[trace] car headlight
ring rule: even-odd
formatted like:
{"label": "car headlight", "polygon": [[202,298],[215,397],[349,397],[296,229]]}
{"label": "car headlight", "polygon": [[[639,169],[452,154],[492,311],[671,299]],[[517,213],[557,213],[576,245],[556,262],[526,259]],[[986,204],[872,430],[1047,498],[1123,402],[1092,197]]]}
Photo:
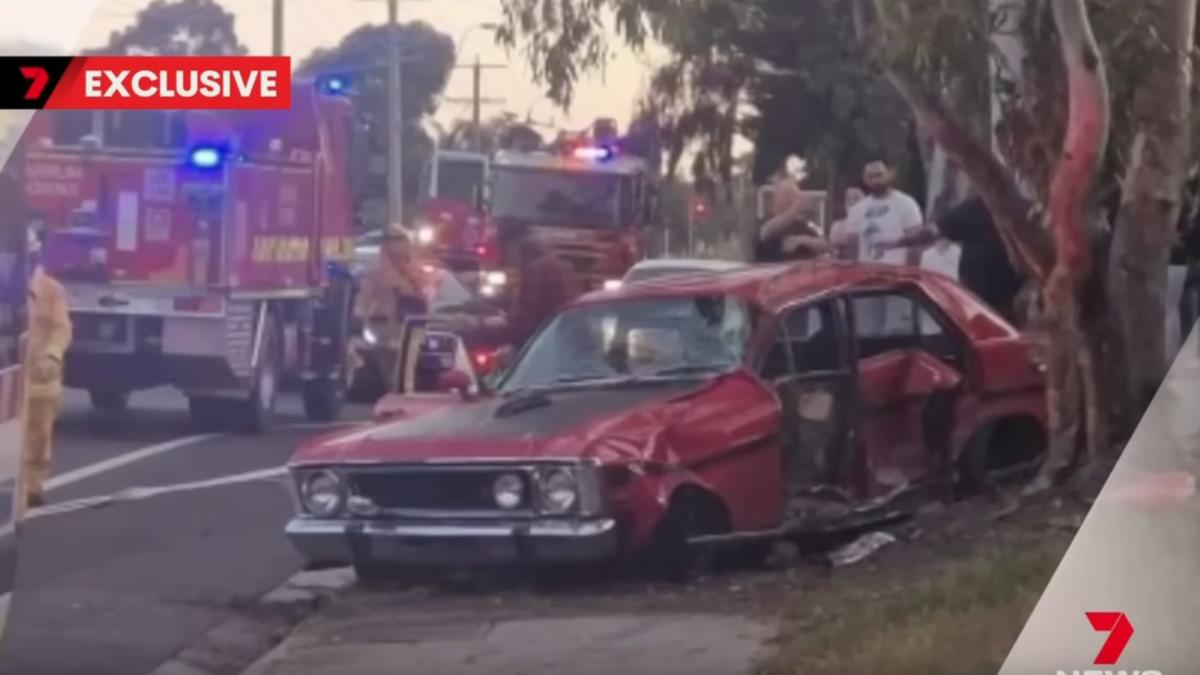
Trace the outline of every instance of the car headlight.
{"label": "car headlight", "polygon": [[518,508],[524,500],[524,484],[520,476],[509,473],[498,476],[493,485],[493,493],[496,503],[501,509],[510,510]]}
{"label": "car headlight", "polygon": [[503,286],[507,284],[508,280],[507,273],[502,271],[492,271],[485,274],[485,283],[492,286]]}
{"label": "car headlight", "polygon": [[623,285],[622,280],[616,279],[612,279],[604,281],[603,287],[605,291],[612,291],[620,289]]}
{"label": "car headlight", "polygon": [[552,514],[564,514],[570,512],[577,503],[579,495],[578,486],[574,475],[571,471],[564,469],[552,469],[542,474],[540,478],[540,493],[542,506],[545,511]]}
{"label": "car headlight", "polygon": [[430,244],[434,242],[436,235],[435,229],[431,226],[421,226],[417,232],[417,239],[419,244]]}
{"label": "car headlight", "polygon": [[300,494],[303,507],[312,515],[319,517],[329,517],[338,513],[342,506],[344,490],[341,478],[335,473],[331,471],[320,471],[309,474],[301,479]]}
{"label": "car headlight", "polygon": [[376,345],[378,342],[378,335],[374,332],[370,326],[366,326],[363,330],[362,336],[365,341],[370,345]]}

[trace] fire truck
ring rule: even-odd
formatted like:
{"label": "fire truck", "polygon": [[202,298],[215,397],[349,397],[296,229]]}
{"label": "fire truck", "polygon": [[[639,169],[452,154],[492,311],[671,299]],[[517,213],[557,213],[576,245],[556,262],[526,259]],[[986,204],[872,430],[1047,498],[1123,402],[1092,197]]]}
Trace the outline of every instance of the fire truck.
{"label": "fire truck", "polygon": [[536,233],[568,264],[576,270],[587,291],[618,283],[626,271],[644,256],[643,226],[654,218],[654,177],[647,159],[623,152],[620,140],[610,133],[575,138],[544,152],[498,152],[491,165],[490,215],[496,224],[502,254],[512,276],[516,258],[513,246],[526,232]]}
{"label": "fire truck", "polygon": [[440,260],[446,267],[472,282],[486,296],[493,296],[503,289],[508,277],[500,269],[501,260],[496,227],[488,212],[490,160],[487,154],[447,150],[437,147],[423,174],[419,219],[416,230],[416,240],[430,257]]}
{"label": "fire truck", "polygon": [[28,258],[28,239],[20,221],[20,185],[17,176],[17,162],[5,163],[7,152],[0,146],[0,163],[5,165],[0,172],[0,201],[5,207],[0,213],[0,635],[4,631],[9,606],[8,597],[14,589],[18,553],[17,536],[17,495],[22,494],[22,464],[21,407],[24,402],[23,348],[27,338]]}
{"label": "fire truck", "polygon": [[131,392],[172,384],[187,395],[192,419],[200,429],[256,432],[268,427],[282,383],[293,382],[302,388],[305,412],[313,421],[338,418],[343,397],[353,282],[346,264],[353,254],[352,215],[347,167],[352,113],[348,98],[329,94],[308,83],[296,83],[291,111],[264,111],[84,113],[38,113],[23,138],[25,203],[35,227],[45,228],[44,266],[68,289],[75,338],[66,360],[66,386],[89,391],[94,406],[105,411],[124,408]]}

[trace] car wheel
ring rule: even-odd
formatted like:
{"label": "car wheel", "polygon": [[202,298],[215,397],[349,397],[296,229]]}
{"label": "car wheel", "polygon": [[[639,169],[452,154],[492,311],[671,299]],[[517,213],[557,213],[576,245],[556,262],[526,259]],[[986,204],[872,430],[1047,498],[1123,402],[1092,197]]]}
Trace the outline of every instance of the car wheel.
{"label": "car wheel", "polygon": [[378,368],[373,359],[367,359],[362,365],[353,372],[345,398],[352,403],[367,405],[375,405],[384,394],[386,388]]}
{"label": "car wheel", "polygon": [[108,413],[122,412],[127,409],[130,395],[128,391],[112,389],[90,389],[89,395],[92,406],[95,410]]}
{"label": "car wheel", "polygon": [[693,537],[727,533],[731,528],[723,504],[716,497],[700,492],[688,491],[673,497],[671,504],[655,531],[655,535],[647,552],[647,564],[654,577],[673,583],[684,583],[691,580],[704,558],[687,543]]}
{"label": "car wheel", "polygon": [[237,403],[238,412],[236,426],[242,433],[255,434],[262,433],[270,426],[276,405],[281,381],[281,351],[279,327],[275,320],[268,314],[259,362],[254,372],[252,385],[248,397]]}

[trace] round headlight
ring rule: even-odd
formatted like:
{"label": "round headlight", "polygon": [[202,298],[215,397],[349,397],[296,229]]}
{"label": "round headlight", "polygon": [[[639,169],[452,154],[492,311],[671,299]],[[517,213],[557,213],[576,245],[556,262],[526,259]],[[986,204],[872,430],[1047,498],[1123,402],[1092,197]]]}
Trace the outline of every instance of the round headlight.
{"label": "round headlight", "polygon": [[493,485],[493,494],[497,505],[502,509],[511,510],[518,508],[522,504],[524,493],[524,484],[520,477],[514,474],[502,474],[495,481]]}
{"label": "round headlight", "polygon": [[568,513],[578,500],[578,488],[574,477],[568,470],[556,469],[542,475],[541,484],[541,495],[543,505],[548,512],[558,514]]}
{"label": "round headlight", "polygon": [[337,513],[341,508],[343,495],[341,479],[335,473],[328,471],[321,471],[310,475],[303,479],[301,490],[301,495],[305,509],[313,515],[320,517],[328,517]]}

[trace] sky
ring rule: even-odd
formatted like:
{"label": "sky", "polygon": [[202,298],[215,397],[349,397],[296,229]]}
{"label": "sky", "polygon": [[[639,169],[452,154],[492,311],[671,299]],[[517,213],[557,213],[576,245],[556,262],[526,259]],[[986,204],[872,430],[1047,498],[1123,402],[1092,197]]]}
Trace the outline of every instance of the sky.
{"label": "sky", "polygon": [[[505,99],[505,104],[485,107],[484,117],[506,110],[558,127],[582,129],[598,117],[612,117],[625,125],[647,83],[654,64],[663,61],[664,51],[653,48],[642,54],[626,48],[613,36],[613,57],[602,72],[591,73],[578,85],[576,99],[568,113],[545,98],[519,50],[511,54],[494,44],[489,30],[471,28],[482,22],[500,21],[499,0],[403,0],[400,5],[401,21],[423,20],[460,43],[459,63],[472,63],[477,53],[483,64],[507,64],[504,70],[484,70],[483,97]],[[44,45],[62,54],[105,44],[110,33],[127,25],[150,0],[0,0],[0,44],[6,53],[13,53],[23,45]],[[385,22],[388,13],[385,0],[285,0],[285,52],[298,61],[317,48],[336,45],[343,36],[362,24]],[[272,0],[217,0],[236,16],[238,34],[254,55],[271,53]],[[451,98],[471,96],[471,71],[461,68],[453,73],[444,95]],[[470,115],[469,105],[443,101],[436,117],[442,125]]]}

